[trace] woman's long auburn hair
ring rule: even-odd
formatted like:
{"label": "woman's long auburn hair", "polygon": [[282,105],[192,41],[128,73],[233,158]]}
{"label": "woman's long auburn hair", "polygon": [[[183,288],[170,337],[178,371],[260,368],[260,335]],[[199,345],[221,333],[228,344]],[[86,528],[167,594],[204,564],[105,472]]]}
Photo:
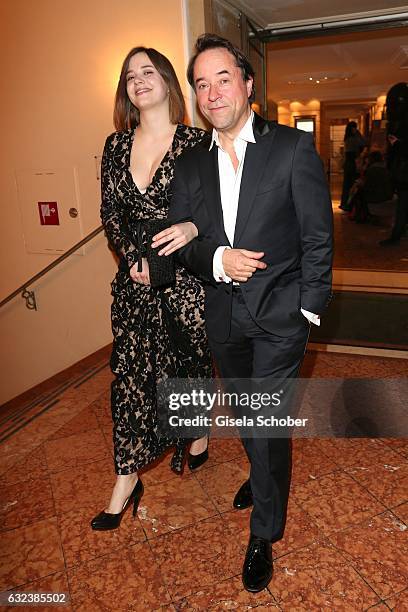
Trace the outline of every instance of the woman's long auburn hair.
{"label": "woman's long auburn hair", "polygon": [[180,85],[173,67],[169,60],[162,54],[155,49],[141,46],[131,49],[123,63],[115,96],[114,111],[113,118],[116,131],[124,131],[129,129],[133,129],[139,124],[139,111],[131,102],[128,96],[126,85],[127,85],[126,78],[130,60],[135,54],[143,52],[146,53],[152,63],[165,82],[169,90],[169,105],[170,121],[174,124],[182,122],[186,114],[185,102]]}

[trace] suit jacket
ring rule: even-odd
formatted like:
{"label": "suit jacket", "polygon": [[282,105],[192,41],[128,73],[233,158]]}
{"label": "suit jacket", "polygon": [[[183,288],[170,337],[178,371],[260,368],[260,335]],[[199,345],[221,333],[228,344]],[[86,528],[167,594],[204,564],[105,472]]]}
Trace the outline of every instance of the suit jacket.
{"label": "suit jacket", "polygon": [[180,156],[176,164],[169,218],[174,223],[189,219],[198,226],[199,236],[177,252],[182,264],[200,277],[205,284],[205,314],[207,331],[210,337],[224,343],[230,332],[232,293],[232,283],[216,282],[213,276],[213,255],[218,246],[223,245],[265,252],[266,270],[257,270],[246,283],[240,284],[248,310],[257,324],[266,331],[279,335],[291,335],[308,322],[300,311],[300,307],[319,315],[328,304],[331,294],[332,240],[332,206],[324,170],[310,134],[265,120],[254,114],[254,134],[256,143],[248,143],[244,162],[235,231],[234,244],[230,245],[224,229],[219,183],[217,146],[209,150],[209,141],[204,142]]}

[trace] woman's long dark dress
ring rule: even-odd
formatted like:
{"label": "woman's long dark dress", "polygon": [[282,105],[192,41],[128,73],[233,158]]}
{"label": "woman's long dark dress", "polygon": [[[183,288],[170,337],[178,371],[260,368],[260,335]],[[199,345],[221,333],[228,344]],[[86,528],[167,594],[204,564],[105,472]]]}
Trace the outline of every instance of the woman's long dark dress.
{"label": "woman's long dark dress", "polygon": [[102,163],[102,193],[101,216],[108,239],[120,258],[119,269],[112,284],[112,328],[114,338],[111,365],[115,377],[111,390],[115,470],[118,475],[133,473],[157,458],[170,446],[176,446],[171,465],[175,471],[181,471],[186,440],[162,437],[158,430],[156,386],[159,381],[176,377],[210,377],[212,373],[211,359],[205,334],[203,313],[204,307],[203,289],[199,281],[184,268],[177,266],[175,283],[164,288],[155,288],[132,282],[128,269],[138,261],[138,249],[129,237],[128,226],[138,220],[166,219],[168,211],[175,160],[188,147],[192,147],[206,137],[205,131],[179,124],[172,143],[144,194],[139,191],[133,180],[129,167],[134,130],[112,134],[106,141]]}

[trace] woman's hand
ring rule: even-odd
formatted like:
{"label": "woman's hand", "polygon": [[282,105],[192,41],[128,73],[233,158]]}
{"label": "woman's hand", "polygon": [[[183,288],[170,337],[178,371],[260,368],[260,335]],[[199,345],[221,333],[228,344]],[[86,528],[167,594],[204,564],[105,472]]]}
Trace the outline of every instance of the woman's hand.
{"label": "woman's hand", "polygon": [[157,234],[153,237],[152,248],[156,248],[166,243],[166,246],[159,251],[157,255],[169,255],[187,244],[198,235],[198,230],[194,223],[190,222],[184,222],[173,225]]}
{"label": "woman's hand", "polygon": [[150,285],[149,266],[146,258],[142,258],[142,271],[140,272],[136,271],[138,266],[137,263],[132,266],[129,271],[131,277],[134,282],[145,285]]}

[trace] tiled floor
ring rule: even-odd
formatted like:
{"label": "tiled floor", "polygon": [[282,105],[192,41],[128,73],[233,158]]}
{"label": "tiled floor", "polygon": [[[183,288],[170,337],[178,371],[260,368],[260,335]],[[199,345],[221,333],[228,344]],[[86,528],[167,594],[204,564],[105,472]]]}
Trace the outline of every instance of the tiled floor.
{"label": "tiled floor", "polygon": [[[226,610],[342,611],[367,610],[408,610],[408,444],[406,440],[335,439],[294,440],[293,475],[285,538],[274,546],[275,574],[269,588],[254,596],[242,588],[240,574],[248,536],[249,511],[234,511],[230,502],[249,470],[241,444],[237,439],[213,440],[210,445],[210,460],[196,473],[177,477],[170,471],[168,456],[144,473],[145,491],[136,520],[127,512],[118,531],[93,533],[88,522],[107,503],[114,478],[113,474],[109,396],[110,371],[106,367],[77,388],[67,388],[53,409],[33,420],[0,447],[1,517],[0,590],[67,592],[71,603],[63,609],[83,611]],[[399,377],[407,374],[407,361],[309,352],[304,363],[303,375],[321,377]]]}

